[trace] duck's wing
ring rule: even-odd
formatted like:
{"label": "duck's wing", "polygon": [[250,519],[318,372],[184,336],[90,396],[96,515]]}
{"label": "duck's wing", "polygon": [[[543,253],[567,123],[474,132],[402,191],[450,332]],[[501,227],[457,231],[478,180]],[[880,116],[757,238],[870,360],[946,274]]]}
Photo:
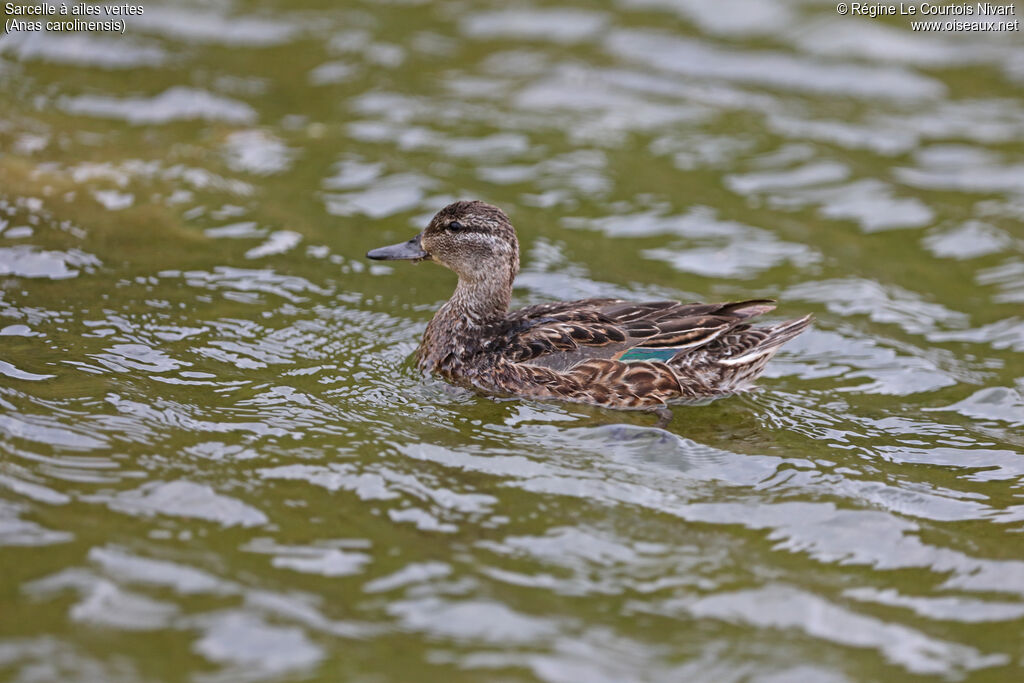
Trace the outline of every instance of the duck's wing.
{"label": "duck's wing", "polygon": [[764,300],[709,304],[699,303],[684,304],[676,301],[630,302],[614,299],[588,299],[578,301],[539,305],[523,309],[509,316],[505,330],[494,338],[495,349],[511,361],[566,372],[586,361],[604,360],[628,363],[658,361],[665,363],[703,347],[728,333],[737,333],[749,328],[743,321],[774,308],[774,301]]}
{"label": "duck's wing", "polygon": [[536,321],[544,317],[561,314],[570,315],[575,312],[585,314],[611,305],[625,303],[624,300],[613,298],[589,298],[587,299],[543,303],[525,307],[512,312],[507,316],[507,320],[514,322]]}

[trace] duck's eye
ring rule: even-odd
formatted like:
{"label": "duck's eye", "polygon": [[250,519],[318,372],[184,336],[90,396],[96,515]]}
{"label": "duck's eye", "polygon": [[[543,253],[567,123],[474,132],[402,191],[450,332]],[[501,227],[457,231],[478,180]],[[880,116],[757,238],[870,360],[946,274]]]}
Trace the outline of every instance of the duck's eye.
{"label": "duck's eye", "polygon": [[465,228],[461,223],[457,221],[453,221],[447,225],[447,229],[454,231],[459,231]]}

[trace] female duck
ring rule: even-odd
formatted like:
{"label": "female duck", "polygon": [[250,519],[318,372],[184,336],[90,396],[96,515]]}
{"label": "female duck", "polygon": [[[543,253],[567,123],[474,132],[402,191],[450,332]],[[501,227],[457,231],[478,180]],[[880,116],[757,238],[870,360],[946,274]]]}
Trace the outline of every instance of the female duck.
{"label": "female duck", "polygon": [[433,260],[459,275],[455,292],[429,322],[417,353],[419,368],[436,373],[453,383],[489,393],[589,403],[615,408],[661,409],[670,401],[719,396],[748,388],[780,346],[802,332],[810,323],[810,315],[773,326],[753,327],[745,321],[775,308],[770,299],[710,304],[667,301],[635,303],[613,298],[597,298],[534,305],[509,313],[513,281],[520,267],[517,235],[507,216],[497,207],[478,201],[459,201],[440,210],[422,233],[403,243],[372,250],[366,256],[380,260]]}

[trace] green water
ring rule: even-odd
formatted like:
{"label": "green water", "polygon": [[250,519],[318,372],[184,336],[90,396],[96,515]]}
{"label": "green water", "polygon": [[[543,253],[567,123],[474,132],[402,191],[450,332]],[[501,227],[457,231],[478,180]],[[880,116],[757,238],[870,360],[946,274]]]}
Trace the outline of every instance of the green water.
{"label": "green water", "polygon": [[[717,681],[1018,680],[1024,660],[1024,227],[1024,51],[1019,33],[912,33],[903,18],[838,17],[832,4],[757,1],[621,0],[616,3],[278,2],[148,3],[123,35],[20,33],[0,36],[0,679],[14,681]],[[524,250],[514,305],[588,296],[701,300],[777,297],[777,320],[813,313],[817,323],[773,360],[758,392],[676,410],[666,430],[649,415],[475,396],[418,374],[408,360],[428,319],[454,288],[453,275],[431,264],[370,264],[365,251],[410,237],[453,198],[483,198],[509,211]]]}

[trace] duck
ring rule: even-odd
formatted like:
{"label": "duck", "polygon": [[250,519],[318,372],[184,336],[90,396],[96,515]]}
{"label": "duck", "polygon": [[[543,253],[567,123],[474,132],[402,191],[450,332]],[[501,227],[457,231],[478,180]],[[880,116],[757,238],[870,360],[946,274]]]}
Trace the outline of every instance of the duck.
{"label": "duck", "polygon": [[584,403],[618,409],[646,410],[665,416],[668,404],[717,398],[750,389],[776,351],[810,326],[811,315],[772,325],[752,325],[750,320],[775,308],[774,300],[762,299],[717,303],[684,303],[672,300],[635,302],[617,298],[592,298],[536,304],[510,312],[514,280],[520,268],[519,245],[515,229],[504,210],[477,200],[452,202],[436,213],[424,230],[407,241],[369,251],[368,259],[387,261],[431,261],[452,270],[459,277],[454,292],[429,321],[415,355],[418,368],[460,386],[489,395]]}

